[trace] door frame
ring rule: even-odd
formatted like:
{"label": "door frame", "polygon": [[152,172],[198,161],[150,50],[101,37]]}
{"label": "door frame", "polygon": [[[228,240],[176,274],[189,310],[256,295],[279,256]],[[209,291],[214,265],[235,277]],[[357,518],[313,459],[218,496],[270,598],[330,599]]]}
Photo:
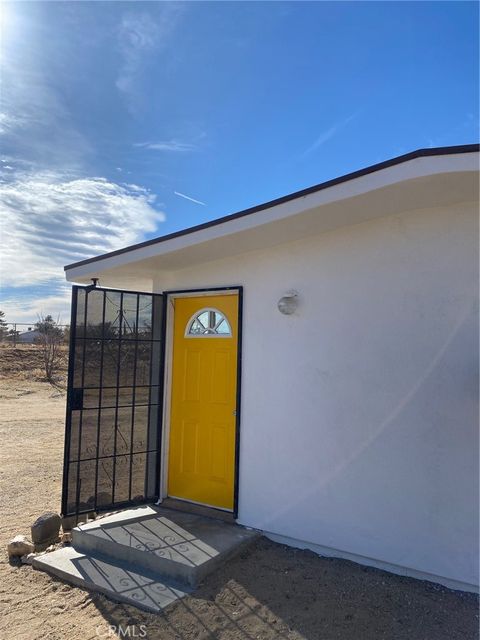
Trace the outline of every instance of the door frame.
{"label": "door frame", "polygon": [[238,512],[239,476],[240,440],[241,408],[242,339],[243,299],[243,286],[231,286],[191,289],[168,290],[163,292],[165,306],[163,374],[163,385],[162,422],[160,452],[159,503],[168,496],[168,474],[170,419],[172,383],[173,355],[174,311],[172,301],[177,298],[210,296],[215,295],[238,295],[237,369],[236,392],[235,443],[234,476],[234,496],[233,517],[237,518]]}
{"label": "door frame", "polygon": [[[176,298],[199,298],[203,296],[220,295],[238,295],[237,370],[236,408],[235,425],[235,448],[233,494],[233,511],[229,511],[236,519],[238,512],[239,475],[240,451],[241,396],[242,380],[242,345],[243,333],[242,329],[243,311],[243,287],[239,285],[223,287],[204,287],[200,289],[175,289],[163,291],[165,306],[164,342],[163,383],[162,423],[160,451],[159,505],[163,499],[168,498],[168,470],[170,423],[170,412],[172,388],[173,348],[173,336],[175,316],[174,308],[171,302]],[[186,499],[185,504],[190,503]]]}

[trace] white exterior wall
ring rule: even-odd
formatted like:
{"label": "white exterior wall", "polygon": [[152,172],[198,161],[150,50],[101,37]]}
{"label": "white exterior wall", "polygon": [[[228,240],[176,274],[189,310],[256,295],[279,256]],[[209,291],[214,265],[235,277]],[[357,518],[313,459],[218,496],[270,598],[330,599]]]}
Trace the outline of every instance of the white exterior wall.
{"label": "white exterior wall", "polygon": [[[445,209],[415,211],[347,227],[302,240],[168,274],[156,282],[156,289],[244,285],[243,361],[239,501],[239,522],[294,544],[380,566],[466,589],[478,584],[478,484],[477,205],[462,204]],[[282,316],[277,309],[277,300],[290,288],[299,291],[300,305],[294,316]]]}

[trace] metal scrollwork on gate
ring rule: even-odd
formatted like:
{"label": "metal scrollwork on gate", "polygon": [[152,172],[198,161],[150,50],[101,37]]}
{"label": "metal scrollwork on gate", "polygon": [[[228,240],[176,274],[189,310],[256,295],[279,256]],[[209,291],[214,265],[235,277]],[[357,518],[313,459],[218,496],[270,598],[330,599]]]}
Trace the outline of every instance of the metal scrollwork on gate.
{"label": "metal scrollwork on gate", "polygon": [[74,286],[72,290],[72,315],[70,337],[65,456],[62,498],[62,515],[71,515],[89,510],[143,502],[156,499],[158,491],[158,479],[152,482],[152,470],[156,473],[159,466],[158,454],[158,412],[149,408],[158,403],[162,363],[159,357],[153,358],[152,353],[159,354],[163,331],[163,295],[157,294],[114,290],[100,287],[96,284],[88,287]]}

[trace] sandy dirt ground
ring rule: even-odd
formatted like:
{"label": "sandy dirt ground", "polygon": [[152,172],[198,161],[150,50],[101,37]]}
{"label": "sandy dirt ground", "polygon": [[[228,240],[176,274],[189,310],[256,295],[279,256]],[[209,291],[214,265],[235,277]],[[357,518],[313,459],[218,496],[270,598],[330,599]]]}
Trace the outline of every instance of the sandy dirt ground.
{"label": "sandy dirt ground", "polygon": [[[478,637],[478,604],[475,596],[447,590],[433,584],[400,577],[345,561],[321,558],[311,553],[287,548],[264,539],[207,579],[195,593],[170,607],[158,617],[67,585],[25,565],[15,566],[8,563],[5,544],[17,533],[29,534],[30,523],[43,512],[60,508],[64,410],[65,396],[47,384],[24,379],[0,378],[0,443],[0,640],[82,640],[117,637],[175,640],[244,640],[280,638],[288,640],[373,640],[377,639],[434,640],[472,639]],[[109,631],[109,625],[116,626],[117,632]]]}

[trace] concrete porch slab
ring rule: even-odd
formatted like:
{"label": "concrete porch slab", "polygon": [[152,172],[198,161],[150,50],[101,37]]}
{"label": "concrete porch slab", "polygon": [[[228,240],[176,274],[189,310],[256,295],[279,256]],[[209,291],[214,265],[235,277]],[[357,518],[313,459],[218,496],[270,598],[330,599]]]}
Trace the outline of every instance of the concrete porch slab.
{"label": "concrete porch slab", "polygon": [[150,573],[139,570],[134,570],[126,564],[97,556],[85,555],[71,547],[65,547],[56,551],[34,558],[33,563],[34,568],[51,574],[74,585],[93,591],[98,591],[116,601],[127,603],[151,612],[157,613],[173,602],[184,596],[187,591],[168,584]]}
{"label": "concrete porch slab", "polygon": [[160,507],[149,506],[131,509],[76,527],[72,532],[72,543],[76,550],[84,554],[99,554],[126,564],[139,570],[143,569],[153,572],[167,581],[194,586],[204,577],[222,563],[258,537],[258,532],[215,519]]}

